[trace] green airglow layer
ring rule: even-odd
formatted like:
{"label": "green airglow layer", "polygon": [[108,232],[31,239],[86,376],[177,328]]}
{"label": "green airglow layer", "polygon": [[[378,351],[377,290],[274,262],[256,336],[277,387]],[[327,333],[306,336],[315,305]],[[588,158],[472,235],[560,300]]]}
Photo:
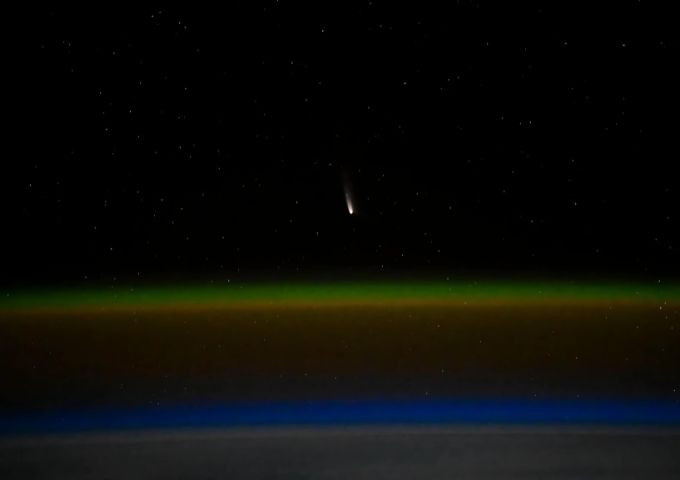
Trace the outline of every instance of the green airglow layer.
{"label": "green airglow layer", "polygon": [[208,308],[212,306],[286,304],[335,304],[339,303],[380,304],[395,302],[438,303],[504,303],[552,303],[622,302],[626,303],[659,304],[680,302],[680,285],[655,283],[627,283],[615,284],[540,282],[436,282],[418,281],[385,283],[367,282],[289,283],[217,284],[206,285],[81,288],[5,291],[0,298],[0,311],[94,309],[111,307],[120,309],[189,307]]}

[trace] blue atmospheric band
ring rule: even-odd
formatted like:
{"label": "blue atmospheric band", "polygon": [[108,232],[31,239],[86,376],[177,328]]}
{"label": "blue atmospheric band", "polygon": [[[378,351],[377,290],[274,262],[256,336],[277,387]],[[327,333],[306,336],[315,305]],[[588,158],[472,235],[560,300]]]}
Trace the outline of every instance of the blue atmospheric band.
{"label": "blue atmospheric band", "polygon": [[680,401],[606,401],[456,400],[388,401],[350,401],[255,404],[237,404],[214,406],[187,406],[76,410],[38,413],[0,414],[0,434],[27,433],[170,428],[196,428],[309,425],[470,424],[553,424],[576,425],[585,424],[608,425],[680,425]]}

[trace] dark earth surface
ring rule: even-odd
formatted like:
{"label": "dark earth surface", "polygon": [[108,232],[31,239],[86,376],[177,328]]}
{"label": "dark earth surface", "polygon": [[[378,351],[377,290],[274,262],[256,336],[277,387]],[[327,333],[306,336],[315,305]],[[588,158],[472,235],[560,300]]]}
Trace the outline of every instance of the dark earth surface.
{"label": "dark earth surface", "polygon": [[68,479],[161,478],[173,479],[264,478],[268,479],[411,478],[449,479],[454,478],[576,478],[633,479],[637,478],[680,479],[680,430],[575,428],[571,427],[460,427],[438,428],[403,427],[382,428],[354,428],[271,429],[141,432],[0,438],[0,477],[7,480],[38,478]]}

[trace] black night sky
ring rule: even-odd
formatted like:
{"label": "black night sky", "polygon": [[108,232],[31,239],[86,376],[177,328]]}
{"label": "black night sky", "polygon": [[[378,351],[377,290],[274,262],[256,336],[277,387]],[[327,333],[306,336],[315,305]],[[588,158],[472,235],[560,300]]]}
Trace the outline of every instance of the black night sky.
{"label": "black night sky", "polygon": [[[3,162],[2,283],[114,281],[119,278],[234,277],[276,272],[367,272],[372,274],[479,271],[506,274],[674,276],[677,272],[680,248],[679,186],[673,171],[678,158],[678,30],[670,11],[648,2],[622,1],[593,10],[572,4],[457,1],[430,8],[415,2],[401,8],[392,2],[226,2],[222,9],[56,7],[34,12],[24,37],[15,100],[23,106],[13,123],[20,148]],[[355,215],[348,214],[344,190],[351,189]]]}

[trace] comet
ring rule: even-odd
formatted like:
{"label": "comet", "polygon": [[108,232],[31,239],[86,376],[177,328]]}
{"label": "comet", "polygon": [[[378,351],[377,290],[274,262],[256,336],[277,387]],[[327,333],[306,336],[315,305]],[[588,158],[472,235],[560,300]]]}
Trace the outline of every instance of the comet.
{"label": "comet", "polygon": [[354,216],[355,210],[351,185],[348,174],[345,171],[343,174],[343,187],[346,206],[349,214]]}
{"label": "comet", "polygon": [[346,190],[345,193],[345,198],[347,209],[349,214],[352,215],[354,214],[354,208],[353,206],[350,192]]}

